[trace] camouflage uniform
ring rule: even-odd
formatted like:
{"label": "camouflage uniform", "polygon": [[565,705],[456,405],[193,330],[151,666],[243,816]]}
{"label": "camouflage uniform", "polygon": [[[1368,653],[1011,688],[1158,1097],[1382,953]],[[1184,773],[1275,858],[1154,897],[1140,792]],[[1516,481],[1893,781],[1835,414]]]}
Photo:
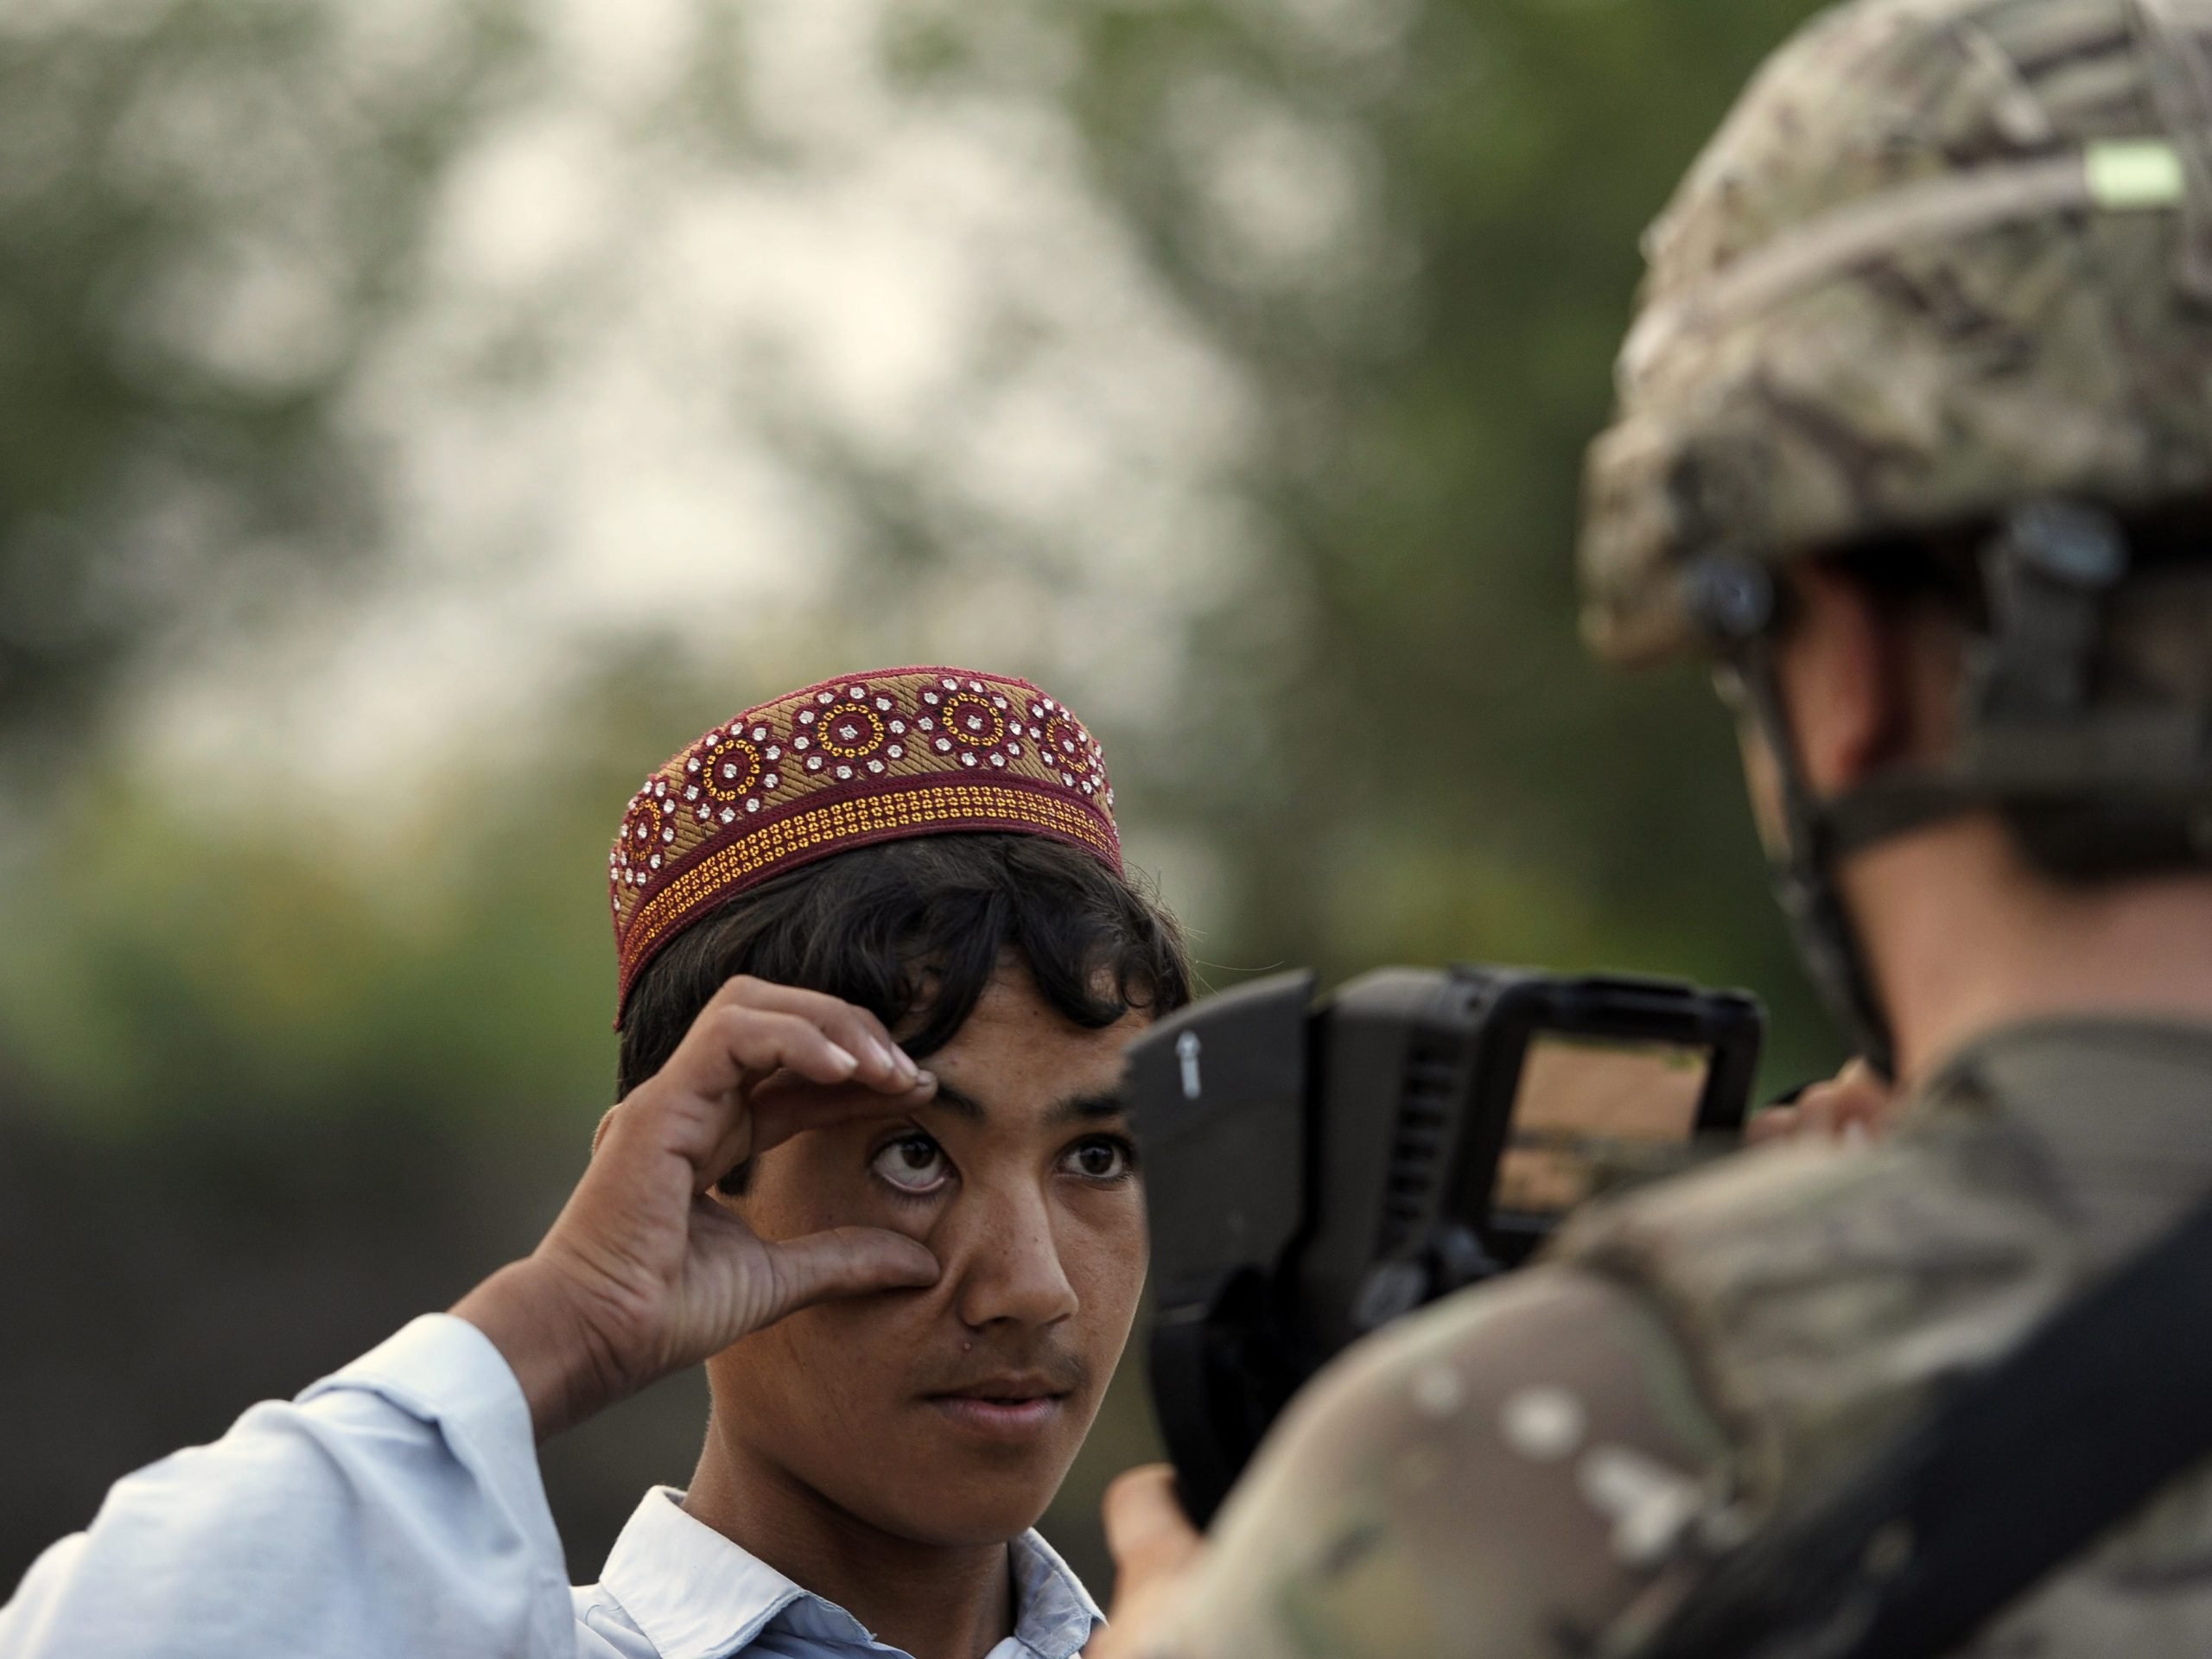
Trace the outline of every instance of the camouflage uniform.
{"label": "camouflage uniform", "polygon": [[[1160,1630],[1162,1652],[1207,1657],[1629,1654],[1713,1558],[1888,1440],[1940,1386],[2000,1356],[2083,1281],[2151,1238],[2212,1185],[2212,1027],[2088,1018],[2016,1025],[1976,1043],[1921,1090],[1879,1147],[1770,1148],[1586,1212],[1538,1268],[1453,1298],[1347,1355],[1288,1414],[1217,1522],[1211,1554]],[[1732,611],[1752,613],[1742,639],[1770,627],[1760,572],[1885,533],[1948,535],[2045,498],[2093,504],[2117,521],[2212,501],[2212,0],[1863,0],[1816,19],[1761,74],[1650,236],[1650,278],[1621,366],[1619,419],[1592,449],[1583,559],[1587,633],[1605,654],[1637,660],[1704,647],[1728,658]],[[2179,826],[2185,861],[2212,857],[2212,575],[2201,557],[2175,577],[2117,580],[2099,601],[2096,659],[2044,713],[1993,696],[1970,709],[1949,789],[1960,805],[2136,808]],[[2212,1471],[2196,1471],[1997,1619],[1975,1653],[2173,1656],[2212,1653]],[[1814,956],[1847,957],[1833,908],[1812,918]]]}

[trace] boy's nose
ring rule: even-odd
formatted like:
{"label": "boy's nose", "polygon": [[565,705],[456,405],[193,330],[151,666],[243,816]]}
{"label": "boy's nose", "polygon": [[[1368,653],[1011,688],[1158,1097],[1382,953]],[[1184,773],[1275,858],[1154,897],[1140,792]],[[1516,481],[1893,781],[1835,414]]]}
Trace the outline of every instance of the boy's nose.
{"label": "boy's nose", "polygon": [[1033,1192],[1001,1193],[975,1217],[975,1230],[959,1256],[959,1289],[955,1306],[964,1323],[978,1327],[1001,1320],[1039,1326],[1072,1316],[1080,1304],[1065,1269],[1044,1195]]}

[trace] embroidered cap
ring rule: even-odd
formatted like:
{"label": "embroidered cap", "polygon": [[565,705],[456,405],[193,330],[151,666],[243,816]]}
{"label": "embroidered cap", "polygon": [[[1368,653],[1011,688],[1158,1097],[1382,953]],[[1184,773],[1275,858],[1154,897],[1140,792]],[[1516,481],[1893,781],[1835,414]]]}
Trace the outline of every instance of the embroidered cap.
{"label": "embroidered cap", "polygon": [[1086,850],[1119,874],[1123,868],[1102,748],[1071,711],[1027,681],[962,669],[907,666],[823,681],[753,708],[709,731],[652,774],[629,804],[609,859],[611,901],[618,956],[618,1027],[632,986],[652,957],[694,920],[728,899],[785,872],[860,846],[938,833],[994,831],[1040,835]]}

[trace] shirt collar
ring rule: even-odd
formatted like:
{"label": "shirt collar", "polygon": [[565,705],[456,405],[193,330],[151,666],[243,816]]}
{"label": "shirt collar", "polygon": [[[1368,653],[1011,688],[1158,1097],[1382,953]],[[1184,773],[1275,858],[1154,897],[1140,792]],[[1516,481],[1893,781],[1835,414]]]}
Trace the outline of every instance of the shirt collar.
{"label": "shirt collar", "polygon": [[[601,1586],[621,1605],[663,1659],[715,1659],[739,1652],[775,1622],[815,1641],[879,1651],[869,1631],[847,1611],[803,1587],[683,1510],[680,1491],[658,1486],[646,1494],[618,1538],[603,1570]],[[1017,1609],[1014,1640],[1042,1659],[1073,1659],[1104,1618],[1077,1577],[1039,1535],[1032,1529],[1012,1541],[1009,1551]]]}
{"label": "shirt collar", "polygon": [[1041,1659],[1070,1659],[1080,1651],[1105,1618],[1076,1574],[1033,1528],[1011,1541],[1010,1554],[1018,1611],[1014,1637]]}

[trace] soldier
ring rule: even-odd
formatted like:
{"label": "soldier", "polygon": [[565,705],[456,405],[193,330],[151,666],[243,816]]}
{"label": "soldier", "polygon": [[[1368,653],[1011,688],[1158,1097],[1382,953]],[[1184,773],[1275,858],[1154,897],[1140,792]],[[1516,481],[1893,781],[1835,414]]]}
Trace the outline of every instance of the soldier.
{"label": "soldier", "polygon": [[[1809,965],[1868,1053],[1911,1094],[1891,1135],[1869,1146],[1777,1146],[1586,1214],[1536,1269],[1453,1298],[1351,1354],[1289,1413],[1200,1550],[1157,1470],[1127,1478],[1108,1500],[1124,1598],[1103,1653],[1189,1658],[1624,1653],[1719,1560],[1871,1459],[1961,1380],[1983,1374],[2072,1295],[2169,1229],[2212,1184],[2212,13],[2203,0],[1861,0],[1820,17],[1770,60],[1650,236],[1650,276],[1622,361],[1620,414],[1592,453],[1582,562],[1591,641],[1615,660],[1704,652],[1741,721],[1751,795]],[[2212,1471],[2200,1467],[1996,1613],[1974,1651],[2071,1656],[2212,1652]]]}

